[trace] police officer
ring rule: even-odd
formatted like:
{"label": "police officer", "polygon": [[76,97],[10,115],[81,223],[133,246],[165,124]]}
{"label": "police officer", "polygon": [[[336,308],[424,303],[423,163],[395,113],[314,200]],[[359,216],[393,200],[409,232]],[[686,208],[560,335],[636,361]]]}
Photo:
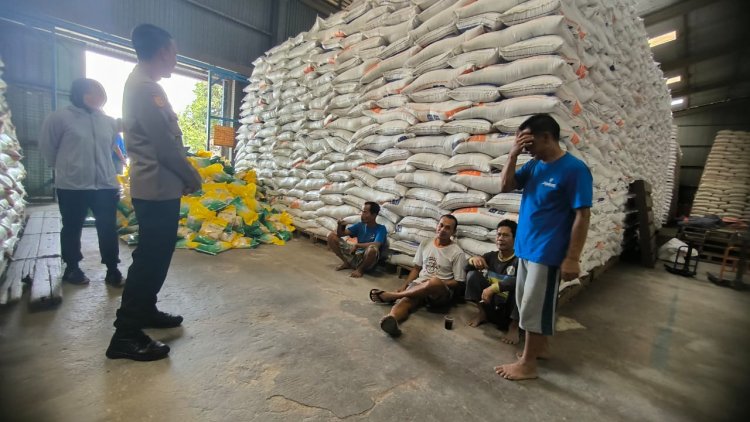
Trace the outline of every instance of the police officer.
{"label": "police officer", "polygon": [[153,340],[142,332],[143,328],[170,328],[180,326],[184,318],[157,310],[157,295],[165,281],[175,247],[178,225],[181,196],[200,190],[202,179],[186,158],[182,142],[182,134],[178,126],[177,117],[157,81],[171,76],[176,64],[176,45],[170,34],[163,29],[150,24],[141,24],[133,30],[131,39],[139,62],[125,83],[123,102],[123,118],[126,143],[131,162],[130,181],[131,196],[139,226],[139,242],[133,253],[133,262],[129,269],[120,307],[114,325],[116,329],[106,353],[107,358],[148,361],[166,358],[170,349],[164,343]]}

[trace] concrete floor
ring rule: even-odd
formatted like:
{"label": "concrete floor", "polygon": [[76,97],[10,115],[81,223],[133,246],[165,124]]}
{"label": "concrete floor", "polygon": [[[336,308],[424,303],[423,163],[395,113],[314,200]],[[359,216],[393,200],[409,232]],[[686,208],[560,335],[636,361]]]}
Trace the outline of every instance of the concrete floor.
{"label": "concrete floor", "polygon": [[[490,325],[472,329],[465,324],[472,312],[467,304],[452,310],[457,322],[453,332],[442,329],[443,315],[420,311],[402,325],[405,334],[399,339],[388,338],[376,324],[387,308],[368,302],[369,288],[394,288],[401,282],[387,273],[355,280],[334,271],[335,258],[303,237],[283,247],[265,246],[249,251],[230,251],[215,257],[178,250],[160,300],[160,308],[185,315],[183,328],[148,331],[151,335],[172,345],[170,359],[149,363],[107,360],[104,356],[121,291],[104,286],[93,229],[85,229],[84,268],[93,281],[88,287],[65,286],[63,303],[57,310],[29,313],[24,303],[0,311],[0,420],[59,421],[324,421],[344,419],[381,421],[550,420],[597,421],[607,420],[696,421],[737,420],[745,409],[750,365],[748,358],[750,293],[716,287],[702,280],[684,279],[661,271],[620,264],[559,311],[561,332],[553,340],[554,359],[542,365],[540,380],[509,383],[493,373],[492,366],[512,360],[517,348],[499,343],[500,331]],[[122,247],[123,270],[130,263],[129,249]]]}

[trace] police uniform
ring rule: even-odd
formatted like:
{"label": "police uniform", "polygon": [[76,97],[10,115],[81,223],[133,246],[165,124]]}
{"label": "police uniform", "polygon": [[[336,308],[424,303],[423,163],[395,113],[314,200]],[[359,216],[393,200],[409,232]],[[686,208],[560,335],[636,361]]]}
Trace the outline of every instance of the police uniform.
{"label": "police uniform", "polygon": [[179,219],[180,199],[186,188],[196,189],[200,187],[201,179],[198,173],[187,160],[176,116],[162,88],[148,76],[143,67],[138,65],[129,76],[124,88],[123,107],[123,122],[127,149],[131,163],[130,172],[130,191],[139,227],[139,242],[133,254],[133,262],[129,269],[120,307],[115,324],[118,330],[134,330],[144,328],[148,316],[156,312],[157,295],[164,283],[175,247]]}

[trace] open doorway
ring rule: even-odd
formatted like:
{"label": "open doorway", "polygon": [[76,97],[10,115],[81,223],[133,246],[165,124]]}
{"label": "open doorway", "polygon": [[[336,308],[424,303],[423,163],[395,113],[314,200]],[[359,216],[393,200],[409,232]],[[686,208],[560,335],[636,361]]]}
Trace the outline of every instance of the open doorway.
{"label": "open doorway", "polygon": [[[180,74],[173,73],[171,77],[159,81],[179,119],[180,126],[183,132],[183,143],[193,151],[205,149],[206,143],[207,99],[207,81]],[[95,51],[86,50],[86,77],[97,80],[103,85],[108,96],[108,100],[103,109],[106,114],[114,118],[122,117],[122,108],[123,88],[128,76],[135,66],[135,61],[131,61],[106,55]],[[214,85],[212,99],[212,112],[217,113],[221,109],[222,87]]]}

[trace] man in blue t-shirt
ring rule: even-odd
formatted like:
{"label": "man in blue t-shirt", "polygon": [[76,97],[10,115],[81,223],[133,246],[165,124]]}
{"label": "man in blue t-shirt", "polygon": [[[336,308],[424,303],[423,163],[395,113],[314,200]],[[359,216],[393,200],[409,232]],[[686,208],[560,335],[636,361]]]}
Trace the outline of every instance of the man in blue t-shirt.
{"label": "man in blue t-shirt", "polygon": [[[347,227],[343,221],[339,221],[336,232],[331,232],[328,236],[328,246],[343,262],[336,270],[353,269],[351,276],[357,278],[362,277],[363,273],[374,268],[386,248],[387,229],[382,225],[375,222],[381,207],[375,202],[366,202],[361,213],[361,222]],[[344,237],[356,238],[356,242],[348,242]]]}
{"label": "man in blue t-shirt", "polygon": [[[589,224],[593,193],[593,182],[591,174],[585,163],[561,149],[559,144],[560,126],[550,115],[540,114],[531,117],[521,124],[507,162],[501,173],[502,193],[523,188],[515,245],[515,252],[519,259],[516,286],[516,297],[520,320],[518,325],[527,332],[523,353],[517,362],[495,367],[496,373],[510,380],[537,378],[537,358],[548,354],[548,337],[554,334],[555,312],[560,278],[568,281],[576,279],[580,273],[579,259],[586,239]],[[525,150],[534,158],[528,162],[519,170],[515,171],[518,155]]]}

